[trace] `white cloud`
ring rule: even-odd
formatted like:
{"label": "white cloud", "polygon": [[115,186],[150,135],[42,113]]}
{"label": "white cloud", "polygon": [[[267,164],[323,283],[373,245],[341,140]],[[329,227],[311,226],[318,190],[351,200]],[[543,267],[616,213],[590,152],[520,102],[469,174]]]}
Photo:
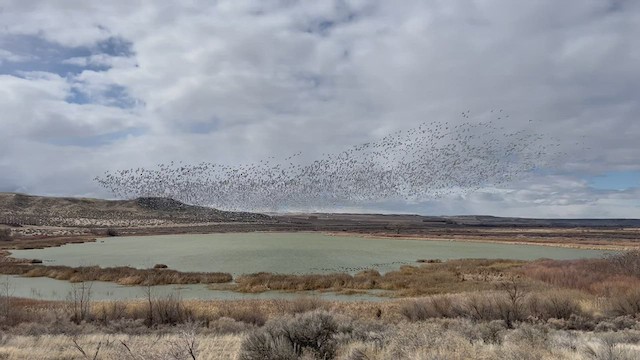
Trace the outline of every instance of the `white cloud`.
{"label": "white cloud", "polygon": [[[491,109],[504,108],[511,116],[500,120],[507,129],[517,129],[534,119],[538,130],[562,139],[562,150],[569,153],[558,166],[565,182],[548,190],[548,179],[534,177],[490,201],[484,191],[457,201],[452,209],[444,201],[428,211],[458,212],[572,215],[615,215],[624,210],[640,216],[633,199],[618,199],[590,188],[582,179],[585,175],[620,170],[639,170],[640,102],[639,46],[634,36],[640,32],[640,2],[610,2],[590,0],[518,2],[504,1],[389,2],[385,1],[221,1],[214,3],[191,1],[172,3],[149,1],[132,2],[24,1],[6,1],[0,14],[0,36],[38,36],[71,50],[61,64],[80,68],[76,73],[27,73],[20,78],[14,71],[1,76],[0,165],[21,169],[9,179],[0,176],[0,187],[43,193],[104,195],[90,180],[107,168],[141,166],[169,160],[228,162],[256,160],[269,155],[279,156],[303,150],[310,158],[426,121],[464,121],[457,114],[468,109],[478,118],[492,118]],[[97,44],[115,36],[131,43],[131,56],[98,51]],[[51,138],[89,138],[122,131],[123,135],[79,152],[73,139],[55,142]],[[15,52],[0,50],[0,65],[11,60]],[[144,128],[144,135],[126,136],[128,129]],[[77,46],[91,49],[90,54],[73,54]],[[54,171],[63,157],[66,171]],[[72,96],[83,96],[81,103],[69,103]],[[40,167],[26,167],[25,161],[35,161]]]}

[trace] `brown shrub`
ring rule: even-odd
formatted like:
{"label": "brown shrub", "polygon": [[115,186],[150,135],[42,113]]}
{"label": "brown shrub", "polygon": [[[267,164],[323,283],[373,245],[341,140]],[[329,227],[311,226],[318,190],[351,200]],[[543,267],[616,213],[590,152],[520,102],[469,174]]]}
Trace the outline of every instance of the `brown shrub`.
{"label": "brown shrub", "polygon": [[327,308],[325,302],[318,298],[314,297],[305,296],[301,296],[293,300],[276,300],[276,304],[279,313],[284,314],[295,314],[307,312],[322,308]]}
{"label": "brown shrub", "polygon": [[607,257],[607,261],[610,263],[617,273],[630,275],[640,277],[640,250],[632,250]]}
{"label": "brown shrub", "polygon": [[635,316],[640,314],[640,289],[632,289],[634,290],[629,290],[623,293],[619,293],[617,296],[610,298],[607,311],[610,315],[617,316],[623,316],[628,315]]}
{"label": "brown shrub", "polygon": [[640,251],[630,251],[599,259],[564,260],[540,260],[525,265],[518,270],[522,274],[530,278],[537,280],[559,287],[581,290],[593,294],[605,296],[611,296],[617,293],[623,292],[640,287]]}
{"label": "brown shrub", "polygon": [[460,311],[461,307],[453,304],[459,300],[452,296],[442,295],[432,296],[426,298],[406,301],[400,307],[399,311],[404,317],[411,321],[422,321],[434,318],[449,318],[459,316],[466,316],[467,314]]}
{"label": "brown shrub", "polygon": [[552,318],[557,319],[569,319],[572,315],[576,315],[580,316],[584,314],[580,307],[579,300],[583,297],[578,294],[579,293],[567,291],[556,291],[542,294],[534,294],[528,297],[525,305],[528,311],[528,315],[538,319],[545,320]]}
{"label": "brown shrub", "polygon": [[261,326],[265,324],[267,320],[265,313],[258,308],[244,307],[239,307],[229,302],[225,302],[220,308],[219,312],[219,316],[233,319],[237,321],[252,325]]}
{"label": "brown shrub", "polygon": [[458,311],[466,317],[479,321],[487,321],[494,320],[499,318],[495,304],[495,298],[491,296],[476,294],[471,294],[462,303]]}
{"label": "brown shrub", "polygon": [[153,318],[154,322],[152,325],[164,324],[173,325],[184,323],[188,321],[193,321],[191,310],[184,306],[180,297],[175,294],[170,294],[164,297],[153,299],[153,308],[154,314]]}
{"label": "brown shrub", "polygon": [[11,234],[11,230],[7,228],[0,228],[0,241],[10,241],[12,238]]}

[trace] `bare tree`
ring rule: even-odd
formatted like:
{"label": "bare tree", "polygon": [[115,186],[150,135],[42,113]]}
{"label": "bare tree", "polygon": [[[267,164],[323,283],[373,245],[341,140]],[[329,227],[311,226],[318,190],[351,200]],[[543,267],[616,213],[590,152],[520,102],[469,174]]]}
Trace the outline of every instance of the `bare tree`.
{"label": "bare tree", "polygon": [[10,307],[10,302],[14,292],[13,284],[11,282],[9,276],[5,275],[3,280],[0,284],[0,319],[6,322],[9,322],[12,313]]}
{"label": "bare tree", "polygon": [[81,281],[80,283],[71,283],[71,290],[69,295],[72,315],[72,321],[77,324],[79,324],[83,321],[88,320],[90,316],[93,281]]}
{"label": "bare tree", "polygon": [[527,291],[521,281],[516,277],[512,277],[499,284],[499,289],[506,293],[506,303],[502,303],[498,302],[498,306],[502,314],[503,319],[511,329],[513,321],[522,320],[522,304],[526,296]]}
{"label": "bare tree", "polygon": [[152,327],[154,323],[154,301],[153,286],[155,278],[155,272],[148,272],[145,281],[143,290],[147,304],[147,316],[145,322],[148,327]]}

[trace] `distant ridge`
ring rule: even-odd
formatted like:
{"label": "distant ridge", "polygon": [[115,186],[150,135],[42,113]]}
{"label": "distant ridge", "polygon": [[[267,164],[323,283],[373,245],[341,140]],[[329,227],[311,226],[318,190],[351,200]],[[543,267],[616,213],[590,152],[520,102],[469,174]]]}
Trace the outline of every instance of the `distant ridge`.
{"label": "distant ridge", "polygon": [[158,225],[166,223],[231,222],[252,222],[271,219],[266,215],[242,212],[229,212],[211,208],[189,205],[169,198],[145,197],[129,200],[108,200],[88,198],[35,196],[16,193],[0,193],[0,223],[26,225],[53,226],[107,226],[107,222],[117,220],[125,225]]}
{"label": "distant ridge", "polygon": [[17,193],[0,193],[0,224],[9,224],[76,227],[141,226],[152,226],[178,224],[242,222],[290,222],[311,225],[328,220],[356,224],[360,222],[374,224],[401,222],[409,222],[420,227],[534,227],[577,228],[581,227],[602,228],[640,228],[640,219],[558,219],[501,217],[485,215],[439,216],[428,216],[405,214],[310,213],[274,214],[268,215],[245,212],[229,212],[207,207],[189,205],[170,198],[156,197],[142,197],[130,200],[108,200],[89,198],[36,196]]}
{"label": "distant ridge", "polygon": [[468,216],[453,216],[443,217],[457,224],[471,226],[488,226],[492,227],[509,226],[513,227],[517,226],[536,227],[611,227],[615,228],[624,227],[640,227],[640,219],[618,219],[614,218],[608,219],[591,219],[587,218],[565,219],[560,218],[556,219],[526,218],[509,217],[481,216],[470,215]]}
{"label": "distant ridge", "polygon": [[557,218],[555,219],[541,218],[502,217],[486,215],[431,216],[427,216],[410,214],[383,214],[333,213],[309,213],[307,214],[297,213],[288,215],[293,218],[331,218],[335,220],[342,219],[349,219],[355,221],[403,222],[420,222],[431,225],[436,226],[487,227],[544,227],[567,228],[584,227],[607,228],[640,228],[640,219],[574,218]]}

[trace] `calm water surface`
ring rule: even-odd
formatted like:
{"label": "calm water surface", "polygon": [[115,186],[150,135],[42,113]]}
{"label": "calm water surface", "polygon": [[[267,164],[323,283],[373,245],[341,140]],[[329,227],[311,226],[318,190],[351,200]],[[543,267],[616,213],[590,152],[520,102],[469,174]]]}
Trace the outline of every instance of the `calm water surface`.
{"label": "calm water surface", "polygon": [[[214,290],[208,289],[206,285],[196,284],[198,285],[166,285],[154,286],[152,290],[152,297],[161,298],[171,295],[176,295],[183,299],[218,300],[263,299],[293,299],[301,296],[318,298],[325,300],[352,301],[382,301],[387,299],[376,295],[384,292],[378,291],[373,291],[369,294],[343,295],[327,292],[317,292],[311,291],[294,293],[274,291],[252,294],[247,294],[230,291]],[[13,276],[3,276],[1,280],[3,285],[8,281],[11,296],[44,300],[69,300],[72,287],[81,285],[43,277],[37,278],[32,278]],[[145,299],[147,295],[145,286],[123,286],[113,283],[96,281],[91,283],[91,299],[96,301],[113,300],[126,300]]]}
{"label": "calm water surface", "polygon": [[109,266],[131,266],[139,268],[148,268],[159,262],[179,271],[227,272],[237,275],[263,271],[278,273],[322,273],[344,271],[354,273],[366,268],[374,268],[383,273],[398,268],[403,264],[414,264],[417,259],[495,258],[531,260],[540,258],[569,259],[599,257],[607,253],[602,251],[559,248],[555,247],[450,241],[429,241],[331,236],[318,233],[227,233],[223,234],[199,234],[104,238],[94,243],[72,244],[54,248],[12,251],[13,256],[19,258],[35,258],[43,260],[46,265],[86,266],[90,265]]}

